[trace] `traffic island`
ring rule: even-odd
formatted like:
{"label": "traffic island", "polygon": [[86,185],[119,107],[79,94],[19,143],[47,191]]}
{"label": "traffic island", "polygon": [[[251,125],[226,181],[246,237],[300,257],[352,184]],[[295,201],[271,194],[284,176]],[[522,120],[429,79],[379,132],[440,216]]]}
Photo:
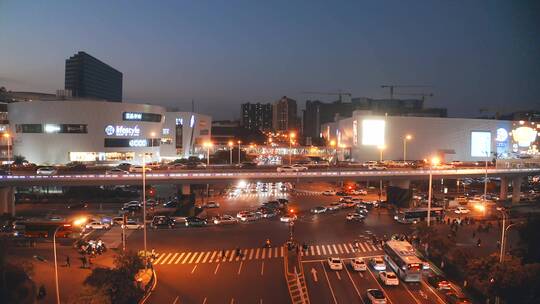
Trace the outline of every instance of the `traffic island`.
{"label": "traffic island", "polygon": [[310,302],[305,278],[301,262],[301,257],[302,257],[300,245],[292,241],[288,241],[284,246],[285,255],[284,256],[285,277],[290,295],[293,304],[309,304]]}

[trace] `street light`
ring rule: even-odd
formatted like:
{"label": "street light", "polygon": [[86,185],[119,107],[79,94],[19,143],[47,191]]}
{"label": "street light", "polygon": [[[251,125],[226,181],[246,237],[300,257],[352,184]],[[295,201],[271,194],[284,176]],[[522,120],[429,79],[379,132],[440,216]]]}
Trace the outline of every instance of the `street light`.
{"label": "street light", "polygon": [[5,133],[2,135],[6,138],[7,144],[7,149],[8,167],[8,172],[10,171],[11,167],[11,155],[10,151],[11,135],[9,133]]}
{"label": "street light", "polygon": [[293,164],[292,163],[292,154],[291,148],[292,150],[292,144],[296,136],[296,133],[294,132],[290,132],[289,135],[289,165]]}
{"label": "street light", "polygon": [[403,138],[403,160],[404,164],[406,161],[406,149],[407,141],[412,140],[412,135],[408,134]]}
{"label": "street light", "polygon": [[[380,145],[376,148],[378,148],[380,152],[380,156],[379,160],[381,164],[383,160],[383,152],[386,148],[386,146],[384,145]],[[383,185],[382,179],[380,179],[379,196],[379,201],[383,200],[382,199]]]}
{"label": "street light", "polygon": [[211,165],[210,164],[210,149],[213,145],[213,143],[208,141],[207,141],[203,143],[203,147],[207,148],[207,166]]}
{"label": "street light", "polygon": [[230,152],[230,162],[231,166],[233,162],[233,157],[232,153],[234,144],[233,141],[229,141],[228,144]]}
{"label": "street light", "polygon": [[153,158],[153,147],[155,146],[153,146],[155,135],[156,137],[156,133],[155,132],[151,132],[150,134],[151,140],[151,154],[152,152],[151,156],[152,154],[151,161]]}
{"label": "street light", "polygon": [[144,255],[145,271],[147,268],[147,240],[146,209],[146,162],[145,157],[146,159],[146,153],[141,154],[143,158],[142,173],[142,184],[143,206],[143,231]]}
{"label": "street light", "polygon": [[242,163],[241,162],[241,143],[243,143],[239,140],[237,141],[238,145],[238,164]]}
{"label": "street light", "polygon": [[428,201],[427,220],[427,226],[430,226],[431,214],[432,193],[432,168],[440,163],[440,159],[437,157],[432,157],[429,168],[429,176],[428,195]]}

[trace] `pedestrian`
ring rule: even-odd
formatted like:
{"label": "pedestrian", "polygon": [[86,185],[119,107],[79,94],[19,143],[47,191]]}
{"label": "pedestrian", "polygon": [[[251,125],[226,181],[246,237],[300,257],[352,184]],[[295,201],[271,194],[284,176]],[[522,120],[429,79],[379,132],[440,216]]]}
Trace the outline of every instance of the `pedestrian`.
{"label": "pedestrian", "polygon": [[45,288],[43,284],[41,284],[38,290],[38,294],[37,298],[40,300],[44,298],[45,298],[46,294],[46,292]]}
{"label": "pedestrian", "polygon": [[86,256],[84,255],[82,255],[81,259],[80,257],[82,264],[82,268],[87,268],[87,263]]}
{"label": "pedestrian", "polygon": [[240,249],[238,246],[236,249],[236,255],[237,257],[240,256],[240,252],[241,254]]}
{"label": "pedestrian", "polygon": [[70,267],[70,257],[68,256],[66,256],[66,267]]}
{"label": "pedestrian", "polygon": [[499,240],[497,240],[497,249],[500,249],[500,246],[501,244]]}
{"label": "pedestrian", "polygon": [[472,236],[473,240],[475,238],[476,234],[475,230],[474,232],[473,230]]}
{"label": "pedestrian", "polygon": [[480,247],[481,245],[481,241],[480,237],[477,241],[477,247]]}

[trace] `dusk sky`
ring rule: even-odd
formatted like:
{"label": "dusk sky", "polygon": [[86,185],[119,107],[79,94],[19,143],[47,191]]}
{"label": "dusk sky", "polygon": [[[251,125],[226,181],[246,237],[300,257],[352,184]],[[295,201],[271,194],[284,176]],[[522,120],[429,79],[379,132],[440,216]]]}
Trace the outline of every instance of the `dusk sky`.
{"label": "dusk sky", "polygon": [[332,97],[302,95],[306,91],[349,91],[356,97],[384,98],[389,96],[388,90],[380,88],[381,84],[430,85],[434,87],[402,90],[403,93],[432,92],[435,96],[427,101],[428,107],[448,107],[450,116],[476,116],[480,107],[505,112],[523,109],[540,109],[540,6],[538,1],[436,1],[156,1],[14,1],[0,0],[0,85],[10,90],[51,92],[63,88],[65,59],[79,51],[85,51],[124,73],[124,100],[177,107],[181,110],[190,110],[192,98],[196,103],[196,111],[211,115],[218,119],[238,118],[240,114],[239,104],[245,102],[272,102],[285,95],[295,98],[302,109],[307,98],[331,101]]}

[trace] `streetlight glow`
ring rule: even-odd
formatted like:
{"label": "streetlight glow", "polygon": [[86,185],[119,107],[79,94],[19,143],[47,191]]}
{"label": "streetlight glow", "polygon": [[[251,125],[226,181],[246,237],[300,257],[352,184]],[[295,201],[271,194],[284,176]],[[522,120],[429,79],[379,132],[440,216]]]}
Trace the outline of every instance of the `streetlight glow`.
{"label": "streetlight glow", "polygon": [[430,161],[432,166],[436,166],[440,164],[441,161],[439,157],[435,156],[433,157],[432,157]]}

